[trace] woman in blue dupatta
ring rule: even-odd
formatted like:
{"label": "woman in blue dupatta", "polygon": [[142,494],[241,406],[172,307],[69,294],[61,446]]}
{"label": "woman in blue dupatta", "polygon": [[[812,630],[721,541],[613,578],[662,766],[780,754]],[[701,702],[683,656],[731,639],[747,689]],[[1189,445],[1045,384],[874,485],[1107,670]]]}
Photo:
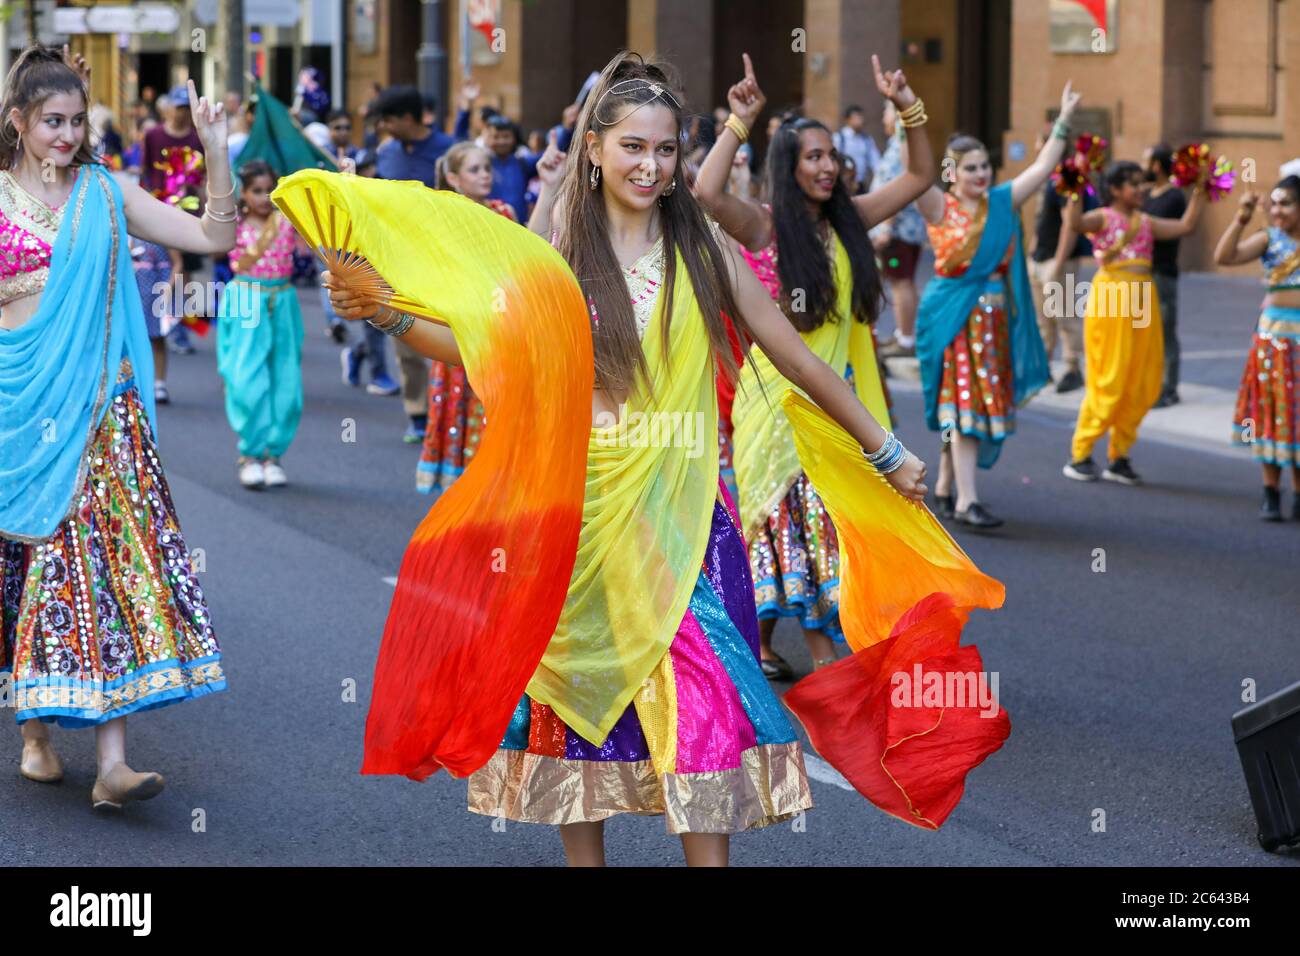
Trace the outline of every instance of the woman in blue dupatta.
{"label": "woman in blue dupatta", "polygon": [[19,56],[8,74],[0,120],[0,243],[7,253],[0,267],[0,689],[23,729],[22,775],[47,784],[62,779],[62,763],[51,745],[47,724],[96,728],[97,776],[91,796],[94,808],[120,808],[126,801],[151,798],[164,788],[161,774],[134,772],[125,761],[125,715],[222,690],[226,682],[209,613],[179,527],[153,434],[152,356],[127,235],[198,253],[224,253],[234,242],[233,188],[226,158],[226,121],[219,104],[197,98],[192,81],[188,92],[197,130],[209,153],[209,182],[217,187],[201,220],[153,198],[138,186],[110,175],[88,143],[86,80],[53,49],[32,45]]}
{"label": "woman in blue dupatta", "polygon": [[1061,97],[1061,111],[1050,139],[1033,163],[1010,182],[991,188],[992,171],[986,147],[972,136],[954,136],[949,143],[943,173],[951,185],[946,193],[932,186],[915,204],[927,222],[935,257],[935,276],[924,288],[918,311],[916,351],[919,360],[928,428],[943,433],[943,451],[935,492],[939,513],[972,528],[992,528],[1003,524],[980,503],[976,486],[976,469],[993,467],[1005,438],[1015,431],[1015,411],[1048,381],[1047,358],[1040,335],[1023,254],[1018,207],[1041,188],[1065,152],[1069,120],[1080,98],[1067,83]]}

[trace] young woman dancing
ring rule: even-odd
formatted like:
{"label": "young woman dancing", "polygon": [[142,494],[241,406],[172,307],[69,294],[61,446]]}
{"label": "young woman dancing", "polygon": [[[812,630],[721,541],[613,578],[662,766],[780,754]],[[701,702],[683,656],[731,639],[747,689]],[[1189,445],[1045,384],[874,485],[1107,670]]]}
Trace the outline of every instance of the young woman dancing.
{"label": "young woman dancing", "polygon": [[[606,66],[583,108],[558,199],[544,187],[532,225],[555,240],[577,278],[591,315],[595,376],[582,523],[573,575],[556,630],[495,754],[469,776],[470,810],[518,821],[557,824],[571,865],[600,865],[604,862],[603,820],[618,813],[665,814],[670,832],[681,834],[688,864],[725,865],[730,833],[780,821],[812,806],[800,745],[759,667],[752,583],[736,520],[718,476],[715,368],[737,373],[722,315],[731,316],[740,336],[757,342],[784,378],[803,390],[866,449],[885,452],[880,468],[891,485],[914,502],[924,496],[924,465],[890,439],[837,371],[813,354],[744,262],[732,252],[681,181],[682,104],[666,74],[636,57],[619,55]],[[426,774],[451,755],[399,769],[390,754],[410,723],[396,716],[416,689],[389,668],[410,641],[390,628],[381,651],[363,771]],[[457,338],[432,322],[385,322],[421,352],[443,361],[460,362]],[[632,414],[703,422],[695,441],[624,441]],[[353,319],[376,315],[371,298],[330,278],[338,314]],[[458,687],[475,680],[460,652],[454,652]]]}
{"label": "young woman dancing", "polygon": [[9,672],[24,743],[20,772],[30,780],[57,783],[64,774],[47,726],[95,727],[98,773],[91,796],[94,808],[113,808],[160,793],[163,776],[133,771],[126,763],[125,715],[224,690],[225,677],[204,594],[192,567],[154,441],[151,350],[130,256],[130,236],[197,253],[222,254],[234,244],[234,196],[226,155],[226,120],[219,103],[210,104],[188,86],[191,113],[208,154],[212,194],[201,219],[161,202],[128,181],[115,179],[94,159],[87,140],[87,92],[83,81],[54,50],[34,46],[22,51],[7,76],[0,131],[0,220],[10,263],[0,274],[0,567],[3,588],[0,669]]}
{"label": "young woman dancing", "polygon": [[935,277],[925,286],[918,309],[916,350],[920,365],[928,428],[943,434],[941,465],[935,488],[938,513],[970,528],[996,528],[1003,523],[978,500],[977,467],[991,468],[1015,426],[1015,411],[1048,381],[1048,369],[1022,249],[1018,208],[1041,188],[1065,152],[1070,119],[1080,99],[1067,82],[1051,137],[1032,164],[1010,182],[994,187],[988,149],[974,137],[958,135],[950,139],[944,161],[945,190],[932,186],[915,204],[928,224],[929,239],[935,254]]}
{"label": "young woman dancing", "polygon": [[1134,161],[1112,162],[1103,177],[1103,207],[1083,213],[1081,200],[1074,196],[1067,206],[1066,218],[1071,230],[1090,235],[1099,269],[1091,283],[1084,319],[1085,357],[1085,395],[1077,419],[1069,461],[1062,469],[1067,478],[1093,482],[1099,477],[1091,457],[1095,442],[1109,432],[1109,462],[1101,478],[1130,486],[1142,483],[1127,457],[1143,418],[1160,396],[1164,371],[1163,331],[1151,263],[1154,241],[1181,238],[1194,230],[1203,207],[1203,189],[1199,183],[1181,220],[1173,220],[1142,213],[1144,172]]}
{"label": "young woman dancing", "polygon": [[[889,428],[888,397],[879,373],[872,326],[879,310],[882,286],[867,230],[892,217],[928,188],[935,173],[924,125],[924,107],[899,73],[886,77],[873,56],[877,88],[902,114],[910,146],[908,169],[886,187],[868,195],[850,196],[830,129],[814,119],[801,119],[779,126],[767,153],[767,203],[758,204],[725,189],[736,153],[766,104],[748,54],[744,55],[745,76],[727,91],[731,115],[700,171],[694,195],[741,246],[743,256],[809,349],[847,380],[882,427]],[[759,352],[746,366],[732,409],[732,440],[741,522],[756,590],[764,673],[775,679],[790,679],[793,670],[771,647],[777,618],[796,617],[802,626],[815,668],[835,662],[834,641],[843,641],[839,620],[839,545],[831,519],[799,462],[790,423],[768,397],[786,386],[774,364]]]}
{"label": "young woman dancing", "polygon": [[1215,248],[1215,262],[1221,265],[1237,265],[1260,259],[1267,291],[1241,381],[1233,422],[1234,440],[1249,444],[1262,469],[1264,490],[1259,517],[1267,521],[1281,521],[1280,484],[1282,469],[1290,467],[1293,494],[1291,520],[1300,520],[1300,177],[1290,175],[1278,182],[1268,197],[1269,226],[1244,239],[1240,238],[1259,202],[1259,194],[1248,191],[1240,201],[1240,210]]}

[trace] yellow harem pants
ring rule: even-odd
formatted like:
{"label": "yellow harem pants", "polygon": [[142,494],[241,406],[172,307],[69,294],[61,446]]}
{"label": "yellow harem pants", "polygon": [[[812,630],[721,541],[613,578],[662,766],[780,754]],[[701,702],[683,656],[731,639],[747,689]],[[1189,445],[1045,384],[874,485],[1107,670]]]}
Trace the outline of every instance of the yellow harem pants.
{"label": "yellow harem pants", "polygon": [[1072,444],[1072,461],[1089,458],[1098,439],[1109,430],[1109,460],[1125,457],[1136,440],[1139,424],[1160,395],[1163,376],[1163,333],[1158,299],[1148,263],[1142,260],[1100,268],[1090,288],[1085,315],[1085,396],[1080,408]]}

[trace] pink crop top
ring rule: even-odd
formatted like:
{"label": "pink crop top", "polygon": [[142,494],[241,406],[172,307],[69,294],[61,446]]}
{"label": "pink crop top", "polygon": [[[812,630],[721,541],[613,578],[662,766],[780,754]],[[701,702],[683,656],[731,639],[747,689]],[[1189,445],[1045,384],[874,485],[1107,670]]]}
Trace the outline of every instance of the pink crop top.
{"label": "pink crop top", "polygon": [[[256,263],[240,274],[258,278],[276,279],[291,276],[293,269],[293,255],[296,233],[288,218],[281,215],[279,233]],[[262,226],[241,221],[238,226],[236,244],[229,254],[229,263],[233,269],[240,257],[250,248],[256,245]]]}
{"label": "pink crop top", "polygon": [[42,291],[48,279],[52,247],[55,242],[66,203],[53,209],[31,195],[15,182],[8,172],[0,172],[0,307],[21,297]]}
{"label": "pink crop top", "polygon": [[[1149,265],[1153,254],[1154,239],[1149,215],[1139,213],[1140,222],[1136,230],[1114,257],[1109,259],[1109,264],[1114,265],[1132,260],[1143,260]],[[1110,207],[1101,207],[1105,222],[1102,229],[1093,235],[1092,242],[1095,256],[1099,264],[1105,264],[1104,256],[1112,249],[1129,227],[1129,220],[1124,216]]]}

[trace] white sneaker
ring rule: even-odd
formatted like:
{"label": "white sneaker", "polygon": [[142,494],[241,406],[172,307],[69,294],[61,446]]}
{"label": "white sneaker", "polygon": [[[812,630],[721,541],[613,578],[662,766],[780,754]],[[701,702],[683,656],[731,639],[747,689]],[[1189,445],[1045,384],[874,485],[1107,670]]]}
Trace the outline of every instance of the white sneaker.
{"label": "white sneaker", "polygon": [[239,481],[246,489],[261,489],[266,484],[266,477],[263,466],[260,461],[250,459],[243,462],[239,468]]}
{"label": "white sneaker", "polygon": [[277,461],[273,460],[269,460],[262,464],[265,485],[268,487],[279,487],[287,484],[287,477],[283,469]]}

